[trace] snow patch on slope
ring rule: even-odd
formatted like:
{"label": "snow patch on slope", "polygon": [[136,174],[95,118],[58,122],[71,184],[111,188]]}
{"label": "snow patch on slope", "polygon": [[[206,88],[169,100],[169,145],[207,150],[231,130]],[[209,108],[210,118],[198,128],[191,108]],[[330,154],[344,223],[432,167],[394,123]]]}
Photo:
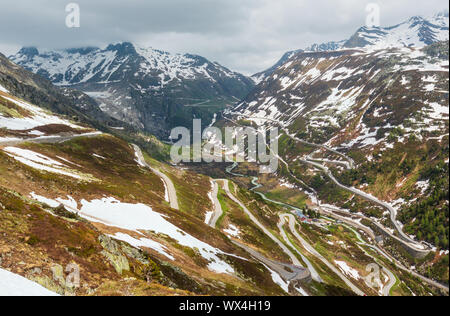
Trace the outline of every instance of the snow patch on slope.
{"label": "snow patch on slope", "polygon": [[15,147],[7,147],[3,149],[9,156],[22,163],[32,168],[40,170],[63,175],[78,179],[82,179],[82,176],[70,171],[65,165],[44,155],[28,150],[23,149]]}
{"label": "snow patch on slope", "polygon": [[29,103],[12,98],[4,96],[6,100],[14,103],[30,113],[32,115],[29,117],[18,118],[12,117],[5,117],[0,114],[0,128],[5,128],[11,130],[25,130],[32,129],[36,127],[41,126],[52,124],[57,124],[66,125],[73,128],[79,129],[81,127],[73,124],[56,116],[47,113],[42,109],[36,106]]}
{"label": "snow patch on slope", "polygon": [[[139,245],[139,247],[147,247],[153,249],[169,258],[174,257],[167,253],[165,247],[145,237],[142,232],[150,231],[156,234],[161,234],[166,235],[175,240],[181,245],[199,250],[200,255],[208,261],[208,268],[212,271],[217,273],[234,274],[234,269],[218,256],[229,255],[214,247],[206,243],[201,241],[185,232],[174,225],[167,220],[167,216],[156,212],[149,206],[142,204],[137,204],[123,203],[111,197],[89,201],[83,199],[80,203],[81,207],[79,210],[78,215],[83,217],[90,221],[135,232],[143,236],[139,239],[123,234],[117,234],[111,237],[128,242],[133,245]],[[62,200],[52,201],[47,198],[32,194],[33,198],[49,204],[49,201],[55,205],[59,205]],[[73,211],[73,208],[68,209]]]}
{"label": "snow patch on slope", "polygon": [[0,268],[0,296],[58,296],[57,294],[48,290],[40,285],[21,276]]}

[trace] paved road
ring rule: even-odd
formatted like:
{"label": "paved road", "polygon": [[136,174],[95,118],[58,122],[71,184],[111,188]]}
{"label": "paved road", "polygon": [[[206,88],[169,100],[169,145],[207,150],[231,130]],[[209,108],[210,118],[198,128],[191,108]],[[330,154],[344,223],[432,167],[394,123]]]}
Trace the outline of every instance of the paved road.
{"label": "paved road", "polygon": [[291,283],[292,282],[294,286],[299,284],[297,282],[308,281],[312,278],[309,270],[303,267],[295,265],[282,263],[269,259],[262,255],[258,252],[251,248],[245,245],[234,240],[231,240],[234,244],[242,248],[247,252],[253,257],[259,261],[263,263],[276,272],[286,281]]}
{"label": "paved road", "polygon": [[[374,197],[373,196],[355,188],[344,186],[336,179],[328,168],[320,164],[313,161],[318,159],[309,158],[311,159],[300,159],[301,162],[312,165],[324,171],[334,183],[343,189],[349,191],[385,208],[390,212],[390,219],[402,239],[406,245],[420,252],[428,253],[429,250],[424,249],[423,245],[412,239],[404,233],[401,226],[396,219],[397,215],[397,211],[389,204]],[[354,168],[354,161],[349,157],[325,145],[311,143],[303,140],[290,133],[285,127],[281,127],[288,137],[298,142],[312,146],[325,149],[326,150],[340,156],[346,160],[350,169]],[[279,122],[271,119],[265,118],[253,117],[257,119],[269,121],[279,125]],[[250,117],[238,113],[236,114],[244,117]],[[282,162],[287,165],[285,161],[279,157]],[[333,160],[328,162],[334,162]]]}
{"label": "paved road", "polygon": [[393,286],[396,284],[397,280],[394,274],[389,270],[385,268],[383,268],[383,271],[388,275],[389,279],[389,280],[388,284],[385,285],[382,290],[383,296],[390,296],[390,292]]}
{"label": "paved road", "polygon": [[323,281],[320,276],[319,274],[311,263],[295,246],[289,239],[286,233],[283,228],[284,224],[284,218],[280,217],[280,221],[278,224],[278,228],[280,232],[281,235],[287,244],[291,246],[301,257],[307,266],[311,274],[312,279],[318,282],[323,283]]}
{"label": "paved road", "polygon": [[[342,216],[334,213],[332,212],[337,210],[338,209],[333,209],[330,207],[326,207],[322,205],[320,207],[316,207],[312,209],[316,211],[323,215],[330,216],[345,223],[363,231],[373,240],[375,240],[376,236],[372,229],[358,222],[348,218],[349,217]],[[352,214],[352,216],[356,216],[360,217],[356,214]]]}
{"label": "paved road", "polygon": [[330,160],[329,159],[315,158],[310,155],[309,157],[308,155],[308,160],[311,161],[317,162],[321,162],[333,164],[341,165],[345,167],[346,169],[350,170],[352,169],[348,161]]}
{"label": "paved road", "polygon": [[239,205],[249,217],[255,225],[256,225],[270,238],[289,256],[294,265],[302,267],[302,265],[294,254],[276,237],[263,225],[259,221],[248,209],[244,204],[231,193],[229,189],[228,180],[224,178],[224,188],[229,198]]}
{"label": "paved road", "polygon": [[295,228],[295,224],[296,222],[295,217],[291,214],[280,214],[280,219],[283,224],[286,223],[286,217],[289,222],[289,227],[294,236],[298,239],[305,249],[321,261],[331,270],[342,279],[347,286],[352,289],[352,291],[361,296],[366,294],[363,292],[351,282],[347,278],[343,273],[333,265],[307,242],[299,235]]}
{"label": "paved road", "polygon": [[[264,256],[255,250],[235,240],[231,240],[234,244],[242,248],[257,260],[263,263],[276,272],[286,281],[294,285],[299,285],[298,282],[303,281],[309,281],[311,277],[311,272],[300,265],[287,264],[269,259]],[[218,180],[214,180],[215,185],[213,189],[213,197],[215,212],[217,214],[221,215],[223,211],[219,201],[217,197],[218,191],[218,186],[217,182]],[[216,220],[212,219],[208,225],[215,229]],[[228,180],[219,180],[224,182],[224,184],[228,189]],[[246,209],[239,201],[239,203],[242,207]],[[229,190],[226,190],[227,194],[229,193]]]}
{"label": "paved road", "polygon": [[148,168],[158,176],[161,178],[165,185],[166,190],[167,190],[170,207],[174,209],[179,210],[179,207],[178,200],[175,187],[171,179],[163,173],[157,169],[152,167],[146,162],[144,158],[141,150],[137,145],[133,144],[132,145],[136,153],[138,159],[140,163]]}
{"label": "paved road", "polygon": [[[328,168],[320,164],[307,160],[300,160],[303,162],[314,166],[324,171],[329,178],[339,187],[343,189],[351,192],[363,198],[381,206],[385,208],[390,212],[391,220],[399,234],[401,239],[395,236],[397,241],[398,240],[415,251],[419,252],[423,252],[424,255],[428,254],[429,250],[424,248],[423,245],[415,241],[405,234],[402,229],[400,225],[396,219],[397,215],[397,211],[389,204],[385,202],[379,200],[371,195],[352,187],[347,187],[341,184],[334,176]],[[378,227],[382,226],[378,223],[374,222]],[[394,237],[390,232],[388,233]],[[382,230],[387,231],[385,228]],[[370,218],[369,220],[373,222]]]}
{"label": "paved road", "polygon": [[[351,227],[347,225],[343,225],[353,232],[356,236],[358,240],[358,247],[369,257],[373,259],[375,263],[376,263],[381,267],[383,272],[387,274],[389,279],[388,283],[382,287],[382,295],[385,296],[390,296],[390,292],[392,288],[396,283],[396,278],[394,274],[382,264],[380,263],[378,259],[373,256],[369,253],[363,248],[360,246],[363,245],[369,247],[377,251],[376,247],[373,246],[369,244],[361,237],[360,233]],[[357,224],[356,221],[355,224]]]}
{"label": "paved road", "polygon": [[218,190],[219,186],[218,185],[217,180],[213,180],[213,186],[211,194],[211,196],[213,204],[214,212],[208,224],[210,226],[214,228],[216,227],[217,220],[220,218],[223,212],[219,201],[217,196],[218,194]]}
{"label": "paved road", "polygon": [[[375,240],[375,234],[373,230],[368,227],[361,224],[352,220],[347,217],[333,213],[337,211],[343,211],[337,208],[330,206],[319,205],[319,206],[312,208],[322,214],[328,215],[336,219],[343,221],[343,222],[362,230],[374,240]],[[411,246],[402,239],[397,236],[393,234],[384,226],[368,217],[361,214],[351,214],[351,216],[370,221],[373,225],[377,226],[380,231],[382,231],[391,238],[407,246],[411,249],[418,253],[422,253],[422,256],[426,256],[429,252],[429,250],[416,249],[416,248]]]}

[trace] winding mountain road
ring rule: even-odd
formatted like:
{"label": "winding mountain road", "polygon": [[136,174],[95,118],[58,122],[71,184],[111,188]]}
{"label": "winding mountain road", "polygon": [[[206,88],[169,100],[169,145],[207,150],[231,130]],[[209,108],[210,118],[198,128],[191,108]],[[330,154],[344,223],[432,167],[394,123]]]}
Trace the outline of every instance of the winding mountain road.
{"label": "winding mountain road", "polygon": [[422,245],[412,239],[403,232],[402,228],[396,219],[397,215],[397,211],[389,204],[383,201],[381,201],[373,196],[355,188],[342,185],[334,176],[330,170],[327,167],[315,162],[308,160],[300,159],[301,162],[314,166],[324,171],[325,174],[339,187],[343,189],[351,192],[363,198],[381,206],[387,209],[390,213],[390,219],[393,224],[398,232],[401,238],[407,245],[419,252],[429,253],[429,250],[424,249]]}
{"label": "winding mountain road", "polygon": [[323,283],[323,281],[319,274],[311,263],[296,247],[289,239],[286,233],[283,228],[284,224],[284,220],[280,217],[280,221],[277,225],[281,235],[286,243],[292,247],[301,257],[307,266],[311,274],[312,279],[320,283]]}
{"label": "winding mountain road", "polygon": [[[440,289],[449,294],[449,287],[421,275],[415,271],[410,269],[406,267],[399,261],[393,257],[388,253],[376,246],[366,243],[366,247],[367,246],[373,249],[388,260],[396,265],[400,269],[420,279],[426,283],[432,286]],[[357,229],[360,229],[365,232],[373,239],[374,233],[367,227],[355,221],[349,220],[343,220],[343,216],[338,215],[334,213],[331,209],[325,212],[322,206],[321,208],[316,210],[323,214],[327,215],[338,220],[340,220],[349,225]],[[353,216],[357,216],[363,218],[367,218],[363,216],[358,214],[352,214]],[[378,226],[381,230],[384,227],[380,225]],[[367,230],[371,231],[368,234]],[[363,239],[360,237],[358,238],[361,240]]]}
{"label": "winding mountain road", "polygon": [[[388,210],[390,214],[390,219],[395,228],[398,232],[403,243],[415,251],[416,251],[425,255],[430,251],[424,248],[422,244],[412,239],[404,233],[401,226],[397,220],[397,211],[389,204],[383,201],[382,201],[371,195],[355,188],[345,186],[338,181],[327,167],[318,163],[313,161],[318,159],[311,158],[307,159],[299,159],[300,162],[314,166],[322,170],[338,187],[351,192]],[[295,141],[312,146],[324,149],[342,157],[348,162],[348,167],[353,170],[354,167],[354,162],[350,157],[324,145],[311,143],[303,140],[290,133],[286,128],[280,127],[288,137]],[[272,119],[259,117],[253,117],[253,118],[272,122],[279,126],[279,122]],[[249,118],[250,116],[243,115],[239,113],[235,113],[235,115]],[[287,162],[278,156],[281,161],[287,166],[288,166]]]}
{"label": "winding mountain road", "polygon": [[212,180],[213,185],[211,193],[211,197],[213,204],[213,214],[208,224],[210,226],[214,228],[216,227],[216,224],[218,220],[221,216],[223,212],[220,203],[218,199],[218,194],[219,186],[217,182],[217,180]]}
{"label": "winding mountain road", "polygon": [[219,218],[223,212],[221,205],[217,197],[218,191],[218,185],[217,181],[223,181],[224,188],[228,196],[234,201],[239,204],[244,211],[252,218],[256,220],[256,224],[273,240],[282,247],[283,251],[287,251],[288,256],[290,257],[294,264],[288,264],[272,260],[267,258],[255,250],[241,243],[236,240],[232,240],[233,243],[246,251],[257,260],[264,264],[277,273],[287,282],[291,283],[295,286],[300,286],[299,282],[310,280],[311,276],[310,270],[303,267],[295,256],[274,236],[261,224],[256,219],[243,204],[238,199],[234,197],[229,190],[229,183],[227,179],[223,179],[219,180],[212,180],[215,184],[212,191],[215,211],[214,217],[210,220],[209,225],[213,228],[215,228],[217,220],[215,217]]}
{"label": "winding mountain road", "polygon": [[254,224],[257,226],[271,239],[280,247],[296,266],[302,266],[302,265],[295,255],[277,238],[263,225],[259,221],[248,209],[245,205],[230,192],[229,187],[229,183],[227,179],[223,180],[224,185],[224,189],[227,193],[228,197],[241,207]]}
{"label": "winding mountain road", "polygon": [[352,289],[352,291],[361,296],[365,296],[365,293],[362,291],[351,282],[347,278],[344,274],[332,264],[316,250],[305,240],[299,235],[295,227],[296,222],[295,217],[291,214],[281,214],[279,219],[282,227],[287,221],[290,229],[292,233],[299,241],[308,252],[309,252],[321,261],[331,270],[337,275],[341,278],[348,287]]}
{"label": "winding mountain road", "polygon": [[374,250],[378,252],[377,247],[375,247],[367,243],[356,230],[351,227],[347,225],[343,225],[346,227],[354,233],[358,240],[358,247],[369,257],[381,267],[382,271],[388,275],[389,280],[387,284],[382,287],[381,291],[383,296],[390,296],[391,288],[395,285],[397,280],[394,274],[382,264],[379,261],[379,260],[370,254],[363,248],[362,249],[361,245],[369,247]]}
{"label": "winding mountain road", "polygon": [[255,250],[239,242],[232,240],[234,244],[242,248],[257,260],[261,262],[266,265],[277,273],[286,281],[295,285],[300,285],[298,283],[306,280],[310,280],[311,276],[310,271],[303,267],[295,265],[278,262],[267,258]]}
{"label": "winding mountain road", "polygon": [[170,207],[176,210],[179,210],[179,207],[177,195],[175,187],[171,179],[166,175],[157,169],[150,166],[145,160],[142,152],[138,145],[132,144],[139,162],[141,165],[146,167],[149,169],[158,176],[160,177],[164,184],[167,191]]}

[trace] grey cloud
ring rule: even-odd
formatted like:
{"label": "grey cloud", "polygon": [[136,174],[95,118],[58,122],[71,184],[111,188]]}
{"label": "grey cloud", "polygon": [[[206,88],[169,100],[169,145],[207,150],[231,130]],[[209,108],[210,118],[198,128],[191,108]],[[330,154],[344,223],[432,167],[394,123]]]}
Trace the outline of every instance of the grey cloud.
{"label": "grey cloud", "polygon": [[[174,52],[199,54],[235,70],[248,74],[260,71],[272,65],[285,51],[302,48],[314,43],[348,38],[359,27],[365,23],[365,4],[376,1],[348,0],[148,0],[98,0],[94,1],[82,0],[63,1],[47,0],[2,0],[0,15],[0,51],[7,54],[13,53],[21,46],[36,46],[42,48],[63,48],[83,46],[103,46],[111,42],[124,41],[133,41],[145,45]],[[383,25],[396,24],[414,15],[431,15],[443,9],[448,9],[448,3],[444,0],[398,0],[394,1],[378,0],[381,7],[381,21]],[[70,2],[78,3],[81,8],[81,29],[68,29],[65,25],[65,5]]]}

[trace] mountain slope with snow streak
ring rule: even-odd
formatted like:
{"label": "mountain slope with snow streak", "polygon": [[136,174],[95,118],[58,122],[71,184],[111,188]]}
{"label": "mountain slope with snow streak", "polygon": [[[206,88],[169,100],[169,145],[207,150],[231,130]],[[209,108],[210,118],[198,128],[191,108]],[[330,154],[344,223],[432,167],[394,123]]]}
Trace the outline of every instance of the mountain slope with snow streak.
{"label": "mountain slope with snow streak", "polygon": [[[297,53],[258,86],[254,90],[246,99],[229,112],[241,114],[258,124],[273,125],[272,120],[283,126],[303,135],[303,138],[320,142],[328,142],[338,131],[344,131],[350,121],[363,115],[362,122],[358,125],[359,136],[348,143],[341,141],[342,147],[364,146],[373,145],[373,141],[381,141],[383,137],[375,137],[379,128],[388,130],[400,125],[406,120],[411,121],[410,134],[413,126],[417,127],[416,131],[423,129],[432,137],[433,132],[445,134],[445,127],[448,120],[448,111],[446,107],[448,91],[448,60],[445,56],[437,57],[430,53],[431,48],[420,49],[408,48],[396,48],[369,52],[358,50],[348,50],[333,52]],[[389,123],[379,126],[380,118]],[[423,113],[419,119],[415,113]]]}

